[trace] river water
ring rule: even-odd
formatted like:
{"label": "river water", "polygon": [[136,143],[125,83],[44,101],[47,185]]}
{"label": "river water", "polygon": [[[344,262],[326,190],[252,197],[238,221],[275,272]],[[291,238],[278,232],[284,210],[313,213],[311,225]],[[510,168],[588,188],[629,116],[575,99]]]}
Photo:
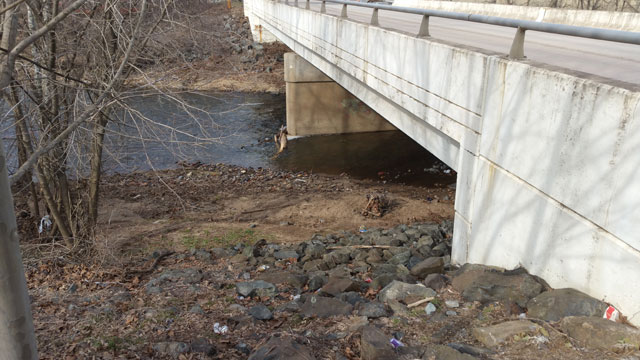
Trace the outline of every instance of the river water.
{"label": "river water", "polygon": [[426,150],[399,131],[306,137],[289,141],[289,148],[277,158],[272,157],[276,151],[272,137],[285,122],[285,95],[225,92],[221,93],[185,93],[177,95],[177,99],[155,95],[137,96],[126,100],[135,111],[120,116],[127,119],[122,123],[110,122],[105,142],[104,167],[107,173],[173,168],[180,162],[226,163],[247,167],[265,167],[336,175],[344,173],[354,178],[369,179],[426,186],[444,186],[455,183],[455,174]]}

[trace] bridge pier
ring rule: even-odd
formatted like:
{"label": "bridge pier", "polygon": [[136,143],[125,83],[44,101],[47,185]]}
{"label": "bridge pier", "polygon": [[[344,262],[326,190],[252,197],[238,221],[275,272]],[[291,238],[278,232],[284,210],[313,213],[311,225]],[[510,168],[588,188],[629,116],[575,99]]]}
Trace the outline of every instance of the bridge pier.
{"label": "bridge pier", "polygon": [[369,107],[299,55],[292,53],[285,53],[286,106],[287,128],[289,135],[295,136],[337,134],[397,130],[394,126]]}

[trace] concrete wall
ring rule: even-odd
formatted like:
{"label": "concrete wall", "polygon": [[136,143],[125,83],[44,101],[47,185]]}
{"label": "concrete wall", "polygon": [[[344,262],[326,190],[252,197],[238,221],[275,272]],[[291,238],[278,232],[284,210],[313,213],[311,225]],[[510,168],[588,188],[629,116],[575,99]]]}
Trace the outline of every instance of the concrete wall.
{"label": "concrete wall", "polygon": [[365,104],[334,81],[301,57],[293,53],[285,53],[285,60],[286,104],[287,126],[288,133],[293,136],[352,133],[396,130],[396,128]]}
{"label": "concrete wall", "polygon": [[640,210],[640,118],[640,90],[622,88],[546,69],[526,61],[519,62],[363,24],[266,0],[246,0],[253,3],[252,11],[272,33],[315,66],[438,157],[458,171],[453,256],[455,263],[473,262],[511,268],[521,265],[544,278],[555,288],[572,287],[612,303],[634,323],[640,325]]}
{"label": "concrete wall", "polygon": [[409,7],[478,14],[526,20],[569,25],[593,27],[640,32],[640,13],[587,10],[579,10],[534,6],[521,6],[515,5],[474,2],[442,1],[425,0],[395,0],[392,5],[396,6]]}

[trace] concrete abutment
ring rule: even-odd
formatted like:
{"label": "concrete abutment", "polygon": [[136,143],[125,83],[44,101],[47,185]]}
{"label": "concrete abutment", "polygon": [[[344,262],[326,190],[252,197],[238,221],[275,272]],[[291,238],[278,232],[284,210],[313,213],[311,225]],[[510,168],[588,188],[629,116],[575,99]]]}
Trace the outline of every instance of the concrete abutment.
{"label": "concrete abutment", "polygon": [[365,104],[302,57],[294,53],[285,53],[286,108],[287,128],[288,133],[293,136],[320,135],[397,130],[396,128]]}

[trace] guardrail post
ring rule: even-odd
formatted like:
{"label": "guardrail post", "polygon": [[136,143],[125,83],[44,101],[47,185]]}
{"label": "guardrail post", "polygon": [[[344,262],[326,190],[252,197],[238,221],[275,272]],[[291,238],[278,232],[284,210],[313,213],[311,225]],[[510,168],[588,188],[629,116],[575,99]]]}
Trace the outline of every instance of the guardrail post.
{"label": "guardrail post", "polygon": [[324,1],[322,1],[320,12],[322,13],[326,13],[326,2]]}
{"label": "guardrail post", "polygon": [[430,36],[429,31],[429,16],[424,14],[421,22],[419,31],[417,35],[417,37],[428,37]]}
{"label": "guardrail post", "polygon": [[374,8],[370,23],[373,26],[379,26],[378,13],[379,8]]}
{"label": "guardrail post", "polygon": [[525,29],[521,27],[518,27],[509,53],[509,58],[516,59],[521,59],[525,58],[524,51]]}
{"label": "guardrail post", "polygon": [[306,0],[306,2],[305,9],[309,10],[310,8],[310,0]]}
{"label": "guardrail post", "polygon": [[349,17],[347,15],[347,5],[345,4],[343,4],[340,17],[345,18]]}

